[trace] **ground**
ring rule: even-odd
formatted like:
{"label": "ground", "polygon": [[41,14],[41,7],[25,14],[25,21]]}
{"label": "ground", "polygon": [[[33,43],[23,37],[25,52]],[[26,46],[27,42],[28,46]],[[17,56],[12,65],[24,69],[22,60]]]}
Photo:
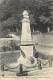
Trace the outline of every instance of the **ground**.
{"label": "ground", "polygon": [[[53,80],[53,67],[51,68],[45,69],[37,71],[34,71],[33,74],[35,72],[36,75],[34,76],[26,76],[20,77],[10,76],[0,77],[0,80]],[[37,72],[38,72],[38,73],[37,74]]]}
{"label": "ground", "polygon": [[[52,67],[42,68],[42,70],[34,69],[35,70],[28,73],[32,76],[26,76],[20,77],[16,77],[14,73],[6,72],[5,73],[6,75],[4,77],[0,77],[0,80],[53,80],[53,65]],[[43,34],[44,35],[40,34],[39,35],[35,36],[37,35],[33,36],[34,38],[33,37],[34,41],[37,41],[42,44],[45,45],[53,46],[53,34],[45,34],[47,35]],[[36,46],[37,50],[42,51],[40,52],[45,52],[42,54],[46,54],[46,53],[50,55],[53,55],[53,47],[49,47],[45,46],[47,47],[43,46]],[[11,74],[11,76],[8,75]],[[9,59],[8,61],[10,62]],[[8,55],[8,57],[9,57],[9,56]],[[15,56],[14,55],[14,57],[15,57]],[[9,74],[7,74],[7,73],[8,73]]]}

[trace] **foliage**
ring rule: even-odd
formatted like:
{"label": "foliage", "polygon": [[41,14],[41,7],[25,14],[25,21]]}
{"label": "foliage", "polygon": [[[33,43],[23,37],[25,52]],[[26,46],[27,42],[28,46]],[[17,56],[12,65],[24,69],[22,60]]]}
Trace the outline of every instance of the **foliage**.
{"label": "foliage", "polygon": [[8,31],[9,28],[11,32],[16,32],[17,28],[21,29],[19,28],[21,27],[22,13],[25,8],[26,9],[28,10],[30,18],[31,23],[31,27],[34,27],[35,30],[36,28],[41,31],[43,30],[43,25],[45,29],[48,25],[49,20],[50,21],[49,17],[50,15],[48,9],[49,11],[48,6],[49,6],[47,1],[49,0],[3,0],[5,1],[1,4],[0,5],[0,21],[2,29],[0,30],[2,31],[6,34],[5,32],[9,32]]}

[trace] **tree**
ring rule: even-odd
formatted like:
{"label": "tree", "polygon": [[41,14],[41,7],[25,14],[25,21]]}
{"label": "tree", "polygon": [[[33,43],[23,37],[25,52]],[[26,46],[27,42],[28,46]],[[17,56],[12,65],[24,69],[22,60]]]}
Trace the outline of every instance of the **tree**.
{"label": "tree", "polygon": [[29,13],[31,24],[31,26],[33,26],[35,30],[37,27],[38,30],[41,29],[40,31],[42,31],[43,28],[41,28],[41,23],[43,27],[44,25],[47,26],[45,28],[49,25],[45,25],[46,24],[48,24],[49,20],[49,15],[50,17],[48,9],[48,5],[47,1],[49,0],[3,0],[5,1],[1,4],[0,5],[0,21],[2,29],[1,31],[2,31],[6,34],[10,28],[11,33],[12,31],[13,33],[15,28],[16,30],[15,31],[16,33],[17,28],[20,29],[22,16],[22,13],[24,9],[27,9]]}

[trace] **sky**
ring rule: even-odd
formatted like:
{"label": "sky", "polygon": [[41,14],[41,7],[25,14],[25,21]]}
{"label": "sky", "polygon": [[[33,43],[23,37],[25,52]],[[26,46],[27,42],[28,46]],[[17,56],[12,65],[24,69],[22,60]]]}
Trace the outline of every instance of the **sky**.
{"label": "sky", "polygon": [[0,0],[0,5],[3,1],[5,0]]}

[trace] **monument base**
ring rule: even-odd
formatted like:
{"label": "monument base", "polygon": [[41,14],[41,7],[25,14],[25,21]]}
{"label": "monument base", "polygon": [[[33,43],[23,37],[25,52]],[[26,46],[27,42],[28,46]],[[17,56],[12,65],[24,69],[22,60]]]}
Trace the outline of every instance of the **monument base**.
{"label": "monument base", "polygon": [[16,76],[28,76],[28,73],[24,71],[21,73],[16,73]]}
{"label": "monument base", "polygon": [[23,71],[23,65],[22,64],[18,65],[20,66],[19,70],[19,74],[17,71],[16,76],[27,76],[28,74],[28,72],[27,71]]}

